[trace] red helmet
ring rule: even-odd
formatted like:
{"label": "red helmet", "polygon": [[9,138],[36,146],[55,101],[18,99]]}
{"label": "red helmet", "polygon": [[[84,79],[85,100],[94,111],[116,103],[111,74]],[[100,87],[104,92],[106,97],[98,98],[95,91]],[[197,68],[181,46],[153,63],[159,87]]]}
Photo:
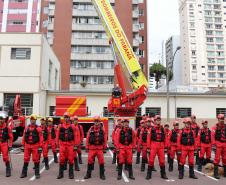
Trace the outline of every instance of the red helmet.
{"label": "red helmet", "polygon": [[223,120],[225,116],[223,115],[225,114],[218,114],[217,118],[222,120],[222,118]]}
{"label": "red helmet", "polygon": [[122,122],[129,122],[129,119],[125,118],[125,120],[124,118]]}
{"label": "red helmet", "polygon": [[184,118],[183,121],[183,123],[191,123],[191,119],[189,118]]}
{"label": "red helmet", "polygon": [[206,120],[202,120],[201,124],[202,122],[202,125],[207,124],[208,124],[208,121]]}
{"label": "red helmet", "polygon": [[145,122],[146,121],[142,120],[141,119],[140,124],[144,124]]}
{"label": "red helmet", "polygon": [[156,115],[154,118],[154,120],[156,120],[160,119],[161,121],[161,116],[160,115]]}
{"label": "red helmet", "polygon": [[173,124],[173,126],[179,126],[179,122],[178,121],[174,121]]}
{"label": "red helmet", "polygon": [[64,115],[64,117],[70,117],[70,113],[69,112],[65,112]]}
{"label": "red helmet", "polygon": [[94,116],[93,120],[94,118],[94,121],[100,121],[100,116]]}
{"label": "red helmet", "polygon": [[192,114],[191,118],[196,119],[196,115]]}

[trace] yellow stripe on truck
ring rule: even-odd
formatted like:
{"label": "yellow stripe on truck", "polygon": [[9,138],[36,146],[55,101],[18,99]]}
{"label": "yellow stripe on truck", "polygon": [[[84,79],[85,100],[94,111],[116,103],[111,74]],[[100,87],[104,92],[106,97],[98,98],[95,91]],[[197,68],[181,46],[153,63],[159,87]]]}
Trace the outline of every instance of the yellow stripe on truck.
{"label": "yellow stripe on truck", "polygon": [[69,111],[70,115],[75,115],[73,114],[77,111],[75,110],[78,110],[79,107],[84,103],[85,99],[86,98],[77,98],[73,103],[67,110],[68,113]]}
{"label": "yellow stripe on truck", "polygon": [[129,74],[126,74],[129,80],[132,76],[131,84],[134,89],[137,89],[143,85],[147,86],[149,84],[148,83],[144,74],[143,73],[139,63],[127,38],[116,16],[114,11],[111,6],[110,2],[107,0],[92,0],[93,3],[103,23],[109,39],[113,39],[114,43],[113,45],[116,51],[118,56],[121,60],[119,61],[123,68],[124,72],[129,71]]}

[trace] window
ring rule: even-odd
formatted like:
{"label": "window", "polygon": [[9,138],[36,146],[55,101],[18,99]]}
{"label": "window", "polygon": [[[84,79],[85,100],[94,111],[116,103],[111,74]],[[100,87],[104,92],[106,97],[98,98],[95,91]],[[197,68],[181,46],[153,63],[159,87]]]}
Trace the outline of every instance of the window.
{"label": "window", "polygon": [[150,116],[153,117],[156,115],[161,115],[161,108],[159,107],[146,107],[145,110],[145,114]]}
{"label": "window", "polygon": [[52,78],[51,80],[52,74],[52,70],[53,64],[50,60],[49,62],[49,69],[48,76],[49,74],[48,79],[48,85],[50,88],[52,84],[51,83]]}
{"label": "window", "polygon": [[216,108],[216,118],[218,114],[224,114],[226,117],[226,108]]}
{"label": "window", "polygon": [[192,70],[197,70],[197,69],[196,65],[192,65]]}
{"label": "window", "polygon": [[139,56],[142,58],[146,57],[144,55],[144,52],[145,54],[144,50],[139,50]]}
{"label": "window", "polygon": [[15,59],[28,60],[31,58],[31,48],[11,48],[11,59]]}
{"label": "window", "polygon": [[139,23],[139,28],[140,30],[144,30],[144,23]]}
{"label": "window", "polygon": [[49,116],[55,116],[55,108],[57,107],[53,106],[50,106],[49,109]]}
{"label": "window", "polygon": [[215,70],[215,66],[208,66],[208,70],[210,71],[214,71]]}
{"label": "window", "polygon": [[139,9],[139,16],[144,16],[144,10],[143,9]]}
{"label": "window", "polygon": [[190,108],[177,108],[177,117],[179,118],[190,117],[191,115],[192,109]]}
{"label": "window", "polygon": [[218,66],[218,71],[224,71],[225,67],[223,66]]}
{"label": "window", "polygon": [[[31,115],[33,112],[33,94],[20,94],[21,96],[21,106],[23,115]],[[15,98],[16,96],[16,94],[4,94],[4,110],[7,111],[8,111],[9,107],[9,103],[10,99]]]}
{"label": "window", "polygon": [[142,116],[142,109],[143,108],[139,107],[137,112],[136,115],[137,116]]}

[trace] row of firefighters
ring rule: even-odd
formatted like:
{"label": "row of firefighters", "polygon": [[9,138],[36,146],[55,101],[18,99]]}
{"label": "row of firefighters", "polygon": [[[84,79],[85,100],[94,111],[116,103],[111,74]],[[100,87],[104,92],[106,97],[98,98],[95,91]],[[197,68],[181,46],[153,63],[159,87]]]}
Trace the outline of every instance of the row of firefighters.
{"label": "row of firefighters", "polygon": [[[213,128],[209,129],[207,121],[202,121],[202,127],[198,126],[194,115],[190,118],[183,119],[184,126],[181,130],[178,120],[173,122],[173,128],[171,131],[168,125],[163,126],[161,123],[161,118],[158,114],[152,119],[145,117],[140,121],[140,126],[135,130],[129,126],[129,120],[119,118],[112,134],[112,141],[114,146],[113,155],[113,164],[117,162],[118,180],[122,178],[123,164],[128,172],[130,179],[134,179],[132,163],[133,163],[133,153],[137,152],[137,158],[136,163],[139,164],[141,154],[141,171],[145,171],[145,164],[148,164],[146,179],[148,180],[152,178],[152,173],[155,169],[154,164],[156,156],[158,156],[161,178],[167,179],[165,167],[165,153],[168,154],[169,171],[173,171],[173,163],[176,159],[178,163],[179,179],[183,179],[184,175],[184,166],[186,162],[186,158],[188,158],[189,170],[189,178],[197,179],[194,172],[195,160],[195,154],[198,159],[199,157],[198,168],[201,172],[204,158],[206,162],[211,162],[211,152],[213,148],[215,152],[215,156],[213,161],[214,165],[214,177],[219,180],[218,168],[221,158],[224,169],[224,177],[226,177],[226,129],[225,118],[223,114],[218,114],[218,121]],[[72,117],[66,112],[62,121],[57,127],[53,125],[53,118],[42,118],[40,127],[36,124],[37,116],[32,114],[30,118],[30,123],[26,128],[22,140],[24,147],[24,164],[22,169],[21,178],[27,177],[28,164],[31,156],[34,163],[35,178],[40,178],[40,160],[42,153],[46,170],[49,170],[48,152],[51,147],[54,157],[54,162],[58,164],[58,157],[57,153],[59,150],[59,173],[57,179],[64,178],[64,172],[69,162],[69,178],[74,179],[74,171],[79,171],[78,163],[82,164],[81,149],[83,142],[84,135],[82,126],[78,124],[78,117]],[[86,139],[86,150],[88,153],[88,163],[87,172],[84,178],[87,179],[91,178],[91,174],[94,169],[95,158],[97,157],[99,164],[100,178],[105,181],[104,154],[107,149],[107,135],[103,125],[101,124],[100,117],[96,116],[94,119],[94,125],[89,129]],[[9,152],[12,148],[13,138],[12,130],[6,124],[6,117],[0,116],[0,152],[6,165],[6,177],[10,177],[11,173]]]}

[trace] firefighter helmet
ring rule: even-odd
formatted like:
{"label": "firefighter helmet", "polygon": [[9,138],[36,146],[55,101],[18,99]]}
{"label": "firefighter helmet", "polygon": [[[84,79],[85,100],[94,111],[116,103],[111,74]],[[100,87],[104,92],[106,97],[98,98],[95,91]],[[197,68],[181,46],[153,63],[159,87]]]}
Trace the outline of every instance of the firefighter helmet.
{"label": "firefighter helmet", "polygon": [[36,114],[32,114],[30,117],[30,119],[35,120],[37,120],[37,115]]}
{"label": "firefighter helmet", "polygon": [[49,119],[48,117],[48,122],[53,122],[53,118],[51,116]]}

